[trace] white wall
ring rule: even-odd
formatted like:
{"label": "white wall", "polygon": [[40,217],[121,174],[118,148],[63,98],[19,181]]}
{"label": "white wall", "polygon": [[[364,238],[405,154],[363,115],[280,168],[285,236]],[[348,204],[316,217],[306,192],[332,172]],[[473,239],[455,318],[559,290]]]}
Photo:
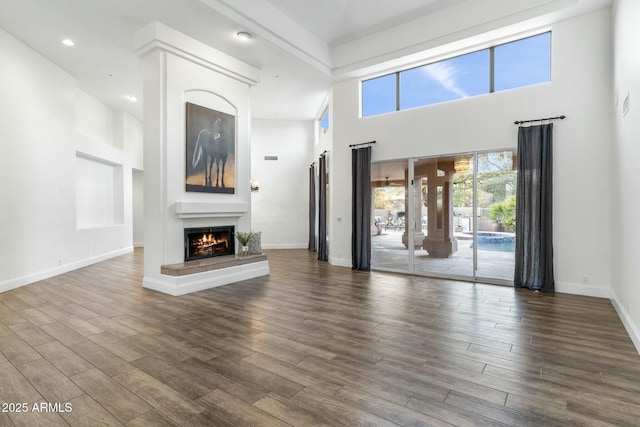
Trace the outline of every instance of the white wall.
{"label": "white wall", "polygon": [[[251,157],[252,179],[260,183],[260,191],[252,193],[252,219],[251,226],[254,231],[262,231],[262,248],[308,248],[308,168],[313,161],[314,137],[314,123],[309,121],[265,120],[252,120]],[[277,156],[279,160],[265,160],[265,156]]]}
{"label": "white wall", "polygon": [[98,143],[112,146],[121,149],[123,148],[121,140],[114,138],[114,111],[80,89],[76,89],[75,94],[75,110],[76,116],[75,125],[76,134]]}
{"label": "white wall", "polygon": [[330,181],[332,204],[330,261],[335,264],[350,265],[351,254],[350,229],[351,203],[350,176],[349,144],[377,140],[373,150],[373,161],[481,150],[515,147],[517,135],[515,120],[554,116],[565,114],[568,118],[555,125],[554,162],[554,241],[557,290],[607,296],[610,285],[611,265],[610,253],[610,125],[610,10],[600,11],[552,25],[552,82],[544,84],[361,119],[359,115],[359,81],[355,78],[334,85],[333,102],[333,140]]}
{"label": "white wall", "polygon": [[122,111],[117,111],[114,117],[115,139],[117,140],[116,145],[122,148],[131,163],[131,167],[139,171],[143,171],[143,128],[142,123],[126,113]]}
{"label": "white wall", "polygon": [[144,172],[134,169],[132,175],[132,223],[133,243],[134,247],[144,247]]}
{"label": "white wall", "polygon": [[109,109],[76,88],[74,78],[4,31],[0,29],[0,53],[3,59],[0,69],[0,145],[3,153],[0,157],[0,192],[2,199],[0,214],[0,292],[95,262],[131,249],[131,235],[130,194],[130,177],[120,180],[122,224],[78,230],[76,212],[76,153],[81,152],[86,157],[104,160],[123,168],[130,167],[126,158],[113,142],[112,114]]}
{"label": "white wall", "polygon": [[[640,157],[640,146],[639,142],[640,128],[639,102],[640,98],[640,52],[637,47],[640,36],[640,3],[634,0],[619,0],[614,3],[613,13],[614,33],[614,63],[612,104],[614,109],[614,138],[612,148],[612,220],[613,228],[611,252],[613,261],[612,268],[612,299],[636,346],[640,351],[640,289],[637,263],[640,258],[640,230],[637,225],[635,217],[640,210],[640,169],[638,161]],[[629,112],[623,116],[623,103],[628,93],[630,104]]]}
{"label": "white wall", "polygon": [[121,223],[122,213],[118,209],[121,205],[120,200],[123,196],[121,189],[115,184],[122,179],[122,169],[116,166],[90,158],[76,156],[76,224],[78,229],[85,229],[109,226]]}

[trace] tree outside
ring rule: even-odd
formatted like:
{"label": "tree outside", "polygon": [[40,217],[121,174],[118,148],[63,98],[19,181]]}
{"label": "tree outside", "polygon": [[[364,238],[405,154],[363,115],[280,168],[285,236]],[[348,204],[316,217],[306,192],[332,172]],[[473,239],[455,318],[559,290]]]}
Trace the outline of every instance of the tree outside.
{"label": "tree outside", "polygon": [[[512,230],[515,223],[515,193],[517,174],[514,170],[514,154],[511,150],[502,152],[478,153],[478,162],[477,189],[478,208],[481,219],[486,220],[498,221],[504,224],[507,230]],[[473,185],[474,181],[473,164],[471,160],[469,170],[464,173],[458,173],[454,175],[453,198],[455,208],[471,208],[473,204]],[[511,225],[507,225],[504,220],[497,220],[495,216],[505,216],[499,210],[508,210],[513,208],[513,219],[507,215],[508,221]]]}
{"label": "tree outside", "polygon": [[375,209],[382,209],[390,211],[404,211],[405,189],[404,187],[395,187],[392,186],[388,187],[374,188],[374,199]]}

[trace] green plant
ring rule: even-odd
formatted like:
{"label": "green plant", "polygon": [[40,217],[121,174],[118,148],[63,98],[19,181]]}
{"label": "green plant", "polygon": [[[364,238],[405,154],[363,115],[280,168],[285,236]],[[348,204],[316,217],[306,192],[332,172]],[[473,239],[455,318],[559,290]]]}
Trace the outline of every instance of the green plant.
{"label": "green plant", "polygon": [[509,231],[513,231],[515,227],[516,211],[516,196],[510,196],[502,201],[493,204],[489,207],[491,219],[504,225],[505,229]]}
{"label": "green plant", "polygon": [[241,245],[243,246],[247,246],[252,237],[255,235],[255,232],[251,231],[247,232],[238,232],[234,233],[236,238]]}

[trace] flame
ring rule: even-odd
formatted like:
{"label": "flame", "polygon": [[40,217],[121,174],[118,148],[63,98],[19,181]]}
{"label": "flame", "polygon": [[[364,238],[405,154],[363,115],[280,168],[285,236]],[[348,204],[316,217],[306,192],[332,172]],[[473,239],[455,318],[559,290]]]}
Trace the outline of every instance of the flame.
{"label": "flame", "polygon": [[206,233],[208,234],[203,234],[199,240],[198,238],[197,245],[200,246],[214,244],[222,243],[225,242],[225,239],[217,239],[213,233]]}

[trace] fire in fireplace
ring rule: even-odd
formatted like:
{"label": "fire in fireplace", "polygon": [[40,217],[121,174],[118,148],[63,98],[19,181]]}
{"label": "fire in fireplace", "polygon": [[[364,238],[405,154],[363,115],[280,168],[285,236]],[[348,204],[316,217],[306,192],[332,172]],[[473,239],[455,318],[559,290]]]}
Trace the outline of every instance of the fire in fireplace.
{"label": "fire in fireplace", "polygon": [[234,238],[234,226],[218,226],[220,227],[188,228],[184,229],[185,241],[185,261],[193,260],[225,255],[232,255],[235,253]]}

